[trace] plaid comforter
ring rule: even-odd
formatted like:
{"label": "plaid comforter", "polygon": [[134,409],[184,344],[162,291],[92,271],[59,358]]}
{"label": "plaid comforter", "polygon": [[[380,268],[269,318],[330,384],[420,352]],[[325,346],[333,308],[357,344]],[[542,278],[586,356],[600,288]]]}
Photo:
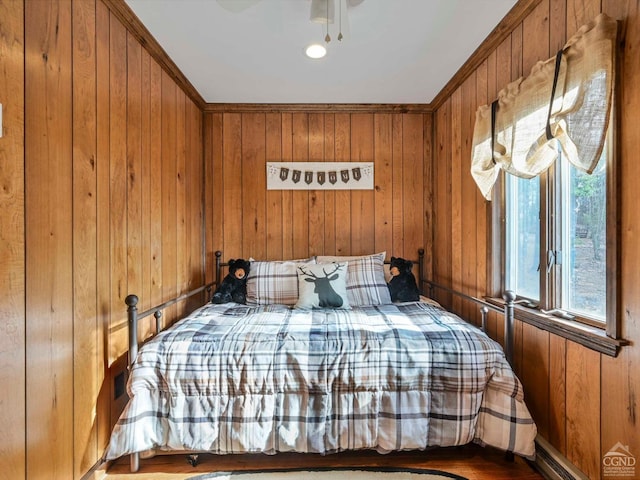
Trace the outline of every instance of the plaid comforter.
{"label": "plaid comforter", "polygon": [[205,305],[144,345],[133,365],[128,385],[129,402],[114,429],[105,458],[111,460],[122,455],[151,449],[205,451],[216,453],[260,452],[271,453],[287,451],[327,453],[353,449],[375,449],[379,452],[465,444],[471,442],[494,446],[532,459],[534,451],[535,426],[524,403],[521,384],[512,371],[500,346],[474,327],[433,304],[420,302],[338,310],[298,310],[279,305],[251,307],[237,304]]}

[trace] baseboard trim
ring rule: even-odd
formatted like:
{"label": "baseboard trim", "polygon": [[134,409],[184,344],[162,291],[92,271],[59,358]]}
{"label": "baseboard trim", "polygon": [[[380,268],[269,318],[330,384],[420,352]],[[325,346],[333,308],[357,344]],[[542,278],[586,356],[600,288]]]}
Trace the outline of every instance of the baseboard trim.
{"label": "baseboard trim", "polygon": [[547,480],[589,480],[587,476],[585,475],[546,440],[538,435],[536,439],[536,455],[535,466]]}
{"label": "baseboard trim", "polygon": [[105,478],[107,469],[112,465],[112,461],[103,461],[101,458],[93,467],[82,476],[80,480],[101,480]]}

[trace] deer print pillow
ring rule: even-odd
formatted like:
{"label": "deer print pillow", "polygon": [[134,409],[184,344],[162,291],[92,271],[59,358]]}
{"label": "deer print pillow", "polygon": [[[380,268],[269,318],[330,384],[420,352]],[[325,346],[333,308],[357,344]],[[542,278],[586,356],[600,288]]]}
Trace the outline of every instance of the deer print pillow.
{"label": "deer print pillow", "polygon": [[392,303],[385,277],[384,262],[386,254],[384,251],[376,254],[349,257],[329,256],[317,256],[317,263],[330,262],[348,261],[347,292],[350,305],[355,306],[382,305]]}
{"label": "deer print pillow", "polygon": [[347,262],[341,262],[337,263],[328,263],[304,265],[297,265],[297,271],[299,296],[298,301],[295,306],[297,308],[341,308],[346,309],[350,308],[346,290]]}

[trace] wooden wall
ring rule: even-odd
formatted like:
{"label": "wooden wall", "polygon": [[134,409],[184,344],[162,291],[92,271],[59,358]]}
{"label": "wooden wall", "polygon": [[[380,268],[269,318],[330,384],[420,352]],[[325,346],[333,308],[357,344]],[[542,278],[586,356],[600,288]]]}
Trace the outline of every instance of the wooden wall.
{"label": "wooden wall", "polygon": [[[4,387],[0,393],[0,470],[5,478],[80,479],[102,456],[117,408],[111,375],[122,371],[127,343],[124,297],[129,293],[140,294],[142,310],[203,283],[203,146],[201,110],[100,0],[0,0],[0,101],[3,105],[4,135],[0,140],[0,237],[2,300],[0,331],[0,369]],[[185,307],[179,304],[172,313],[177,314]],[[147,323],[140,330],[150,331]]]}
{"label": "wooden wall", "polygon": [[0,141],[0,229],[0,378],[3,386],[0,399],[0,471],[8,478],[25,478],[25,447],[24,428],[26,419],[25,390],[25,326],[24,215],[24,60],[23,6],[21,2],[0,1],[0,102],[2,106],[2,135]]}
{"label": "wooden wall", "polygon": [[[373,107],[367,112],[352,112],[346,107],[337,112],[281,111],[266,108],[262,112],[212,112],[205,115],[206,203],[207,207],[206,252],[222,250],[224,258],[288,259],[320,254],[352,255],[386,251],[388,255],[417,259],[417,250],[430,242],[430,154],[432,124],[430,113],[392,113]],[[374,161],[375,189],[368,191],[266,191],[266,161]]]}
{"label": "wooden wall", "polygon": [[[591,478],[601,478],[601,456],[619,441],[639,457],[640,443],[636,406],[640,379],[640,291],[640,220],[635,193],[640,142],[635,122],[640,106],[639,69],[640,25],[638,0],[542,0],[477,67],[438,102],[434,113],[342,109],[211,111],[203,116],[199,105],[176,82],[175,72],[142,49],[138,33],[127,29],[112,9],[116,0],[0,0],[0,101],[3,105],[4,134],[0,141],[0,279],[3,289],[0,321],[0,367],[4,388],[0,395],[0,471],[11,478],[79,479],[100,457],[109,434],[114,407],[112,374],[121,370],[127,340],[122,301],[128,292],[141,292],[142,309],[201,283],[204,272],[210,281],[213,250],[223,249],[225,259],[240,256],[270,259],[301,257],[313,254],[356,254],[384,250],[393,255],[412,257],[419,246],[427,248],[427,275],[473,295],[487,292],[489,205],[479,196],[468,172],[473,121],[476,107],[493,99],[500,88],[530,69],[535,61],[550,57],[578,27],[603,10],[621,21],[625,41],[620,83],[620,257],[622,333],[631,343],[614,359],[520,322],[517,329],[516,365],[541,434]],[[264,162],[269,161],[375,161],[375,191],[267,192]],[[475,307],[443,298],[467,318],[476,319]],[[494,316],[489,329],[500,340],[504,333]]]}
{"label": "wooden wall", "polygon": [[[637,408],[640,379],[640,253],[640,214],[635,183],[640,171],[637,155],[640,148],[637,120],[640,104],[640,64],[637,53],[640,48],[640,4],[636,1],[610,0],[542,0],[471,73],[454,91],[435,106],[434,181],[434,220],[433,265],[435,280],[474,295],[484,295],[488,285],[486,267],[492,261],[488,250],[491,206],[481,197],[470,176],[470,148],[475,112],[478,106],[491,102],[506,84],[529,71],[536,61],[551,57],[579,27],[603,12],[620,21],[624,40],[621,45],[623,60],[618,92],[621,106],[619,129],[620,249],[622,261],[620,266],[619,279],[623,336],[633,344],[623,348],[617,358],[599,354],[580,345],[517,321],[515,362],[518,375],[524,384],[526,399],[537,423],[540,434],[592,480],[602,478],[602,457],[618,442],[626,445],[636,458],[640,457],[640,431]],[[445,302],[467,317],[476,318],[475,307],[443,297]],[[503,326],[492,316],[489,327],[494,338],[503,339]]]}

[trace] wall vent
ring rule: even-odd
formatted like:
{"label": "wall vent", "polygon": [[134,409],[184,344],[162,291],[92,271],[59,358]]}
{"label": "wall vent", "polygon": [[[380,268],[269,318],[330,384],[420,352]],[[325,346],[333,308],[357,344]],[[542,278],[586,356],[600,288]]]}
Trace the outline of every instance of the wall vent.
{"label": "wall vent", "polygon": [[124,394],[126,390],[125,385],[125,373],[126,372],[122,371],[114,377],[114,399],[118,399],[120,397]]}

